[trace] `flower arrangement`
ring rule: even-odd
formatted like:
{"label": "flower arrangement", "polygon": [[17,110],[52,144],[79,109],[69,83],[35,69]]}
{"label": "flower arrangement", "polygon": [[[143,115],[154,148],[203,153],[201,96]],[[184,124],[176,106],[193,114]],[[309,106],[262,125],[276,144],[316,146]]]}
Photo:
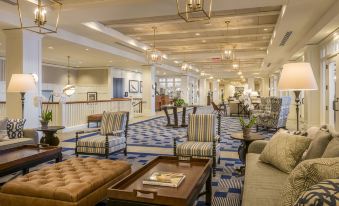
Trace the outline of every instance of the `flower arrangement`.
{"label": "flower arrangement", "polygon": [[256,117],[251,117],[247,123],[245,121],[241,116],[239,119],[243,132],[243,136],[244,138],[248,138],[250,135],[250,131],[252,127],[253,127],[256,122]]}
{"label": "flower arrangement", "polygon": [[40,121],[42,126],[44,127],[48,126],[48,123],[53,120],[53,117],[52,110],[49,110],[49,104],[51,101],[53,96],[52,93],[49,97],[47,104],[47,106],[45,110],[44,111],[42,104],[42,100],[41,103],[41,119]]}

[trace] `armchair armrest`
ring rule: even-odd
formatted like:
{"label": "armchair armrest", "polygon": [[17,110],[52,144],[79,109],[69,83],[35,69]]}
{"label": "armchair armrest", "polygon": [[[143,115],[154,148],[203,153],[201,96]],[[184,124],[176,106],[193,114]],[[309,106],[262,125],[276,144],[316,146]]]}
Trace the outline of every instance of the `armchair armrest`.
{"label": "armchair armrest", "polygon": [[269,142],[265,140],[257,140],[253,142],[249,145],[248,152],[248,153],[252,153],[261,154],[261,153],[264,149],[266,145]]}
{"label": "armchair armrest", "polygon": [[125,132],[124,130],[115,130],[117,131],[113,131],[111,132],[106,134],[106,135],[113,136],[119,135]]}
{"label": "armchair armrest", "polygon": [[76,135],[82,134],[86,134],[95,132],[99,132],[101,130],[99,129],[94,129],[92,130],[86,130],[78,131],[77,130]]}
{"label": "armchair armrest", "polygon": [[38,132],[34,129],[24,129],[23,132],[24,133],[23,136],[25,138],[29,138],[33,139],[35,144],[38,144],[39,142],[39,137]]}
{"label": "armchair armrest", "polygon": [[214,141],[219,143],[220,141],[220,137],[221,136],[217,135],[215,136],[213,141]]}

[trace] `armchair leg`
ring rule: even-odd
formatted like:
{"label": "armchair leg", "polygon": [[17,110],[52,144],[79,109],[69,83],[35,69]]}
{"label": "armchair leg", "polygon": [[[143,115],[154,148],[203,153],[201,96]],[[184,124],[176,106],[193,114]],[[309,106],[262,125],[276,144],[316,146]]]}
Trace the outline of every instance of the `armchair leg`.
{"label": "armchair leg", "polygon": [[124,155],[127,156],[127,143],[124,150]]}
{"label": "armchair leg", "polygon": [[216,158],[217,157],[213,156],[213,166],[212,164],[213,170],[213,177],[215,177],[216,173]]}
{"label": "armchair leg", "polygon": [[218,159],[218,164],[220,164],[220,156]]}
{"label": "armchair leg", "polygon": [[174,137],[174,143],[173,152],[174,156],[177,156],[176,151],[176,139]]}

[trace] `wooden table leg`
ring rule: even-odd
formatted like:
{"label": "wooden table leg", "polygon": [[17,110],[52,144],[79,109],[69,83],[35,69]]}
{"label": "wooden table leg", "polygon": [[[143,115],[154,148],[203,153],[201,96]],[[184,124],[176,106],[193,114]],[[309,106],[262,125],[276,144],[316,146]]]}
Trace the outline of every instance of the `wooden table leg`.
{"label": "wooden table leg", "polygon": [[55,161],[57,163],[62,161],[62,153],[59,153]]}
{"label": "wooden table leg", "polygon": [[197,108],[195,105],[193,108],[193,114],[196,114]]}
{"label": "wooden table leg", "polygon": [[186,107],[183,107],[182,116],[182,122],[181,126],[183,127],[187,127],[185,120],[186,120]]}
{"label": "wooden table leg", "polygon": [[173,107],[174,121],[174,127],[178,127],[178,118],[177,107]]}
{"label": "wooden table leg", "polygon": [[29,173],[29,168],[25,168],[22,170],[22,174],[25,175]]}
{"label": "wooden table leg", "polygon": [[168,108],[166,107],[164,107],[164,111],[166,115],[167,121],[167,126],[171,126],[171,122],[170,117],[168,113]]}
{"label": "wooden table leg", "polygon": [[212,173],[211,171],[206,182],[206,187],[205,202],[206,205],[211,205],[212,193],[212,183],[211,185],[212,177]]}

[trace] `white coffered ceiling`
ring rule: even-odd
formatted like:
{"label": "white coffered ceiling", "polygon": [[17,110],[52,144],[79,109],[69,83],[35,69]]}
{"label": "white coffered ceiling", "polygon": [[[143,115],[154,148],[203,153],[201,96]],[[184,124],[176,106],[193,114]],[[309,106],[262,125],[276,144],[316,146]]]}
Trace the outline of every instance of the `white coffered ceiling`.
{"label": "white coffered ceiling", "polygon": [[[156,47],[168,57],[161,67],[159,74],[171,74],[180,71],[181,61],[189,62],[204,72],[219,78],[236,78],[236,72],[233,67],[234,62],[225,62],[220,60],[221,53],[224,48],[235,47],[237,62],[246,77],[264,75],[278,68],[300,49],[311,40],[320,39],[327,35],[329,30],[339,26],[334,20],[335,14],[331,20],[331,26],[324,22],[317,26],[318,30],[306,40],[304,36],[312,30],[320,19],[339,3],[335,0],[305,0],[214,0],[212,18],[210,22],[203,22],[187,23],[176,15],[176,0],[62,0],[63,6],[60,22],[60,30],[59,34],[43,37],[43,52],[44,62],[48,63],[66,65],[68,55],[72,56],[74,66],[78,66],[83,68],[94,67],[114,66],[127,69],[138,69],[145,64],[143,44],[151,48],[153,40],[153,26],[157,26]],[[5,28],[16,23],[10,20],[9,15],[16,16],[16,7],[0,0],[0,27]],[[0,31],[0,55],[5,56],[5,41],[4,36]],[[278,46],[288,30],[293,33],[284,46]],[[225,21],[230,21],[228,33],[227,31]],[[65,38],[70,32],[75,38]],[[89,22],[96,26],[92,27],[86,26]],[[305,41],[304,45],[298,45],[300,41]],[[100,29],[93,29],[99,25]]]}

